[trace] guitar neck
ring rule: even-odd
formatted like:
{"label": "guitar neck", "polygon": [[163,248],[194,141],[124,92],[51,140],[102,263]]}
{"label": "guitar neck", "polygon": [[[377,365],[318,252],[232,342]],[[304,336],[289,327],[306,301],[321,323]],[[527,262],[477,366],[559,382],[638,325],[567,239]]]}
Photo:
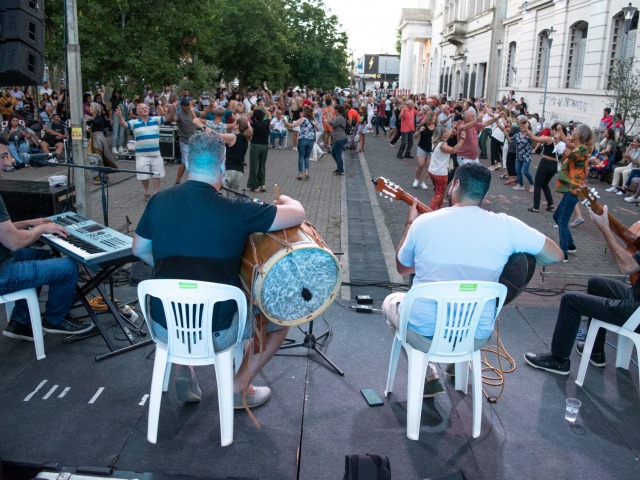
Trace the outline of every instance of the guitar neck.
{"label": "guitar neck", "polygon": [[[640,248],[640,236],[634,234],[616,218],[610,213],[608,213],[608,220],[610,229],[622,240],[628,245]],[[596,214],[601,215],[603,214],[603,208],[599,203],[595,202],[590,205],[590,207]]]}
{"label": "guitar neck", "polygon": [[[416,198],[402,190],[400,194],[400,200],[404,201],[407,204],[411,206]],[[418,200],[417,209],[420,214],[433,212],[433,210],[431,209],[425,204],[419,201]]]}

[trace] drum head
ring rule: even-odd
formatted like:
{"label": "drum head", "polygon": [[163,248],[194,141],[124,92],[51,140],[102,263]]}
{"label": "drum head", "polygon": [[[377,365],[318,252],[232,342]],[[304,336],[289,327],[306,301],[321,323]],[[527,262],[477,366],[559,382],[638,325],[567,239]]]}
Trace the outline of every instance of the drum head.
{"label": "drum head", "polygon": [[298,325],[309,321],[321,313],[331,304],[340,286],[341,280],[341,272],[339,263],[334,255],[327,250],[315,247],[294,249],[278,260],[268,271],[262,281],[257,294],[264,313],[272,322],[284,325]]}

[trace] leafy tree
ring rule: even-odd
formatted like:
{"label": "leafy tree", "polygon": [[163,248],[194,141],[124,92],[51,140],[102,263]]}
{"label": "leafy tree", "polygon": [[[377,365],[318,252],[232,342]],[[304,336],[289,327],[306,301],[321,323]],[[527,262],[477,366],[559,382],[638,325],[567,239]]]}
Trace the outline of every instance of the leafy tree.
{"label": "leafy tree", "polygon": [[607,104],[615,114],[620,116],[624,124],[623,138],[621,140],[622,145],[626,145],[627,137],[638,130],[638,122],[640,119],[640,70],[636,69],[634,74],[634,57],[618,60],[609,80],[611,90],[606,92],[610,97]]}
{"label": "leafy tree", "polygon": [[324,4],[321,0],[307,0],[301,3],[291,0],[287,0],[285,8],[293,40],[288,53],[287,62],[290,66],[290,82],[326,89],[345,84],[348,80],[347,61],[347,35],[337,29],[339,19],[334,15],[327,15]]}

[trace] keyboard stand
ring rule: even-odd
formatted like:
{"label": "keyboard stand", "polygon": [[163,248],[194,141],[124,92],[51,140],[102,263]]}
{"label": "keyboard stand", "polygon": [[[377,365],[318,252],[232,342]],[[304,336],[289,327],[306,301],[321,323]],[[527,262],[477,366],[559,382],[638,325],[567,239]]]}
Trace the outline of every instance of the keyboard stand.
{"label": "keyboard stand", "polygon": [[[100,285],[105,281],[111,279],[112,275],[126,264],[137,261],[137,257],[130,256],[102,264],[100,270],[94,275],[85,267],[86,273],[92,278],[83,285],[78,285],[76,292],[77,299],[82,303],[96,327],[97,331],[92,331],[82,334],[65,337],[65,343],[71,343],[95,336],[101,335],[111,352],[94,357],[96,362],[152,344],[152,339],[143,340],[137,342],[131,330],[113,302],[110,295],[105,295]],[[94,290],[98,292],[99,296],[104,300],[108,310],[113,316],[117,325],[125,335],[130,345],[118,348],[105,327],[99,320],[98,316],[89,303],[87,295]],[[141,331],[136,333],[141,336],[146,336],[147,332]]]}

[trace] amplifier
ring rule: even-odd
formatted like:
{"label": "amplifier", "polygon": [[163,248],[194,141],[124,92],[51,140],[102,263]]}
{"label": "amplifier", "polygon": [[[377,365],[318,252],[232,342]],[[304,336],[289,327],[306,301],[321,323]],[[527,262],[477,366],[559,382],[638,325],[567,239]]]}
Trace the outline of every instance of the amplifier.
{"label": "amplifier", "polygon": [[176,140],[176,131],[177,131],[175,127],[160,127],[160,136],[159,140],[161,156],[165,160],[173,162],[175,158],[175,154],[176,150],[175,146]]}
{"label": "amplifier", "polygon": [[[67,201],[67,186],[62,186],[50,187],[48,182],[42,182],[19,180],[7,180],[3,179],[0,183],[0,194],[5,204],[12,221],[21,221],[35,218],[48,217],[63,212]],[[70,194],[72,198],[76,195],[72,185],[70,188]]]}

